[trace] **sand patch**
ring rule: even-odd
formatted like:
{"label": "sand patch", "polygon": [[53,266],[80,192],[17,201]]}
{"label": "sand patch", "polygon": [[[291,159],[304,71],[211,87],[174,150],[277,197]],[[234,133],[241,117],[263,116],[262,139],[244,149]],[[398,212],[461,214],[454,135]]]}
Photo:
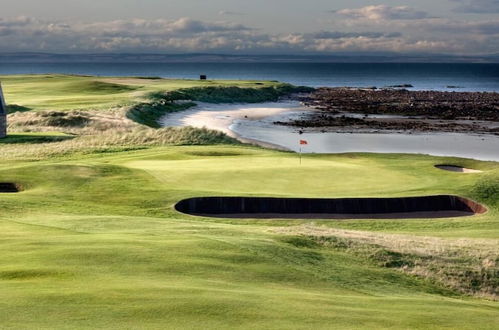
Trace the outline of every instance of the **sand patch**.
{"label": "sand patch", "polygon": [[481,173],[484,171],[479,170],[471,169],[453,165],[435,165],[436,168],[447,171],[462,173]]}
{"label": "sand patch", "polygon": [[299,109],[304,110],[297,102],[267,102],[269,103],[249,104],[218,104],[200,103],[194,108],[181,112],[169,114],[162,118],[160,122],[163,127],[191,126],[197,128],[205,128],[220,131],[233,138],[235,138],[244,143],[255,144],[263,147],[281,150],[289,150],[288,148],[272,143],[250,138],[245,138],[236,133],[231,127],[239,121],[257,121],[289,111],[295,111]]}
{"label": "sand patch", "polygon": [[237,134],[232,131],[230,127],[236,120],[258,120],[285,112],[290,110],[287,104],[273,103],[260,104],[256,105],[246,104],[228,104],[221,105],[207,104],[203,103],[192,109],[178,113],[169,114],[161,120],[162,126],[190,126],[198,128],[206,128],[221,131],[232,137],[237,138]]}

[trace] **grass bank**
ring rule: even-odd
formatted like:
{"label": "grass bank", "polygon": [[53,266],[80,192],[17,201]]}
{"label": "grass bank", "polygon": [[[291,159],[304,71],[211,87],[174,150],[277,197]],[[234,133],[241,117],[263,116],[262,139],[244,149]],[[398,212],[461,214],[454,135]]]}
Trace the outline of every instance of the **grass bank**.
{"label": "grass bank", "polygon": [[103,77],[51,74],[44,75],[4,75],[0,76],[4,89],[5,96],[12,112],[19,111],[63,111],[86,110],[106,110],[130,106],[139,103],[154,100],[153,96],[159,96],[167,92],[189,89],[201,90],[205,88],[234,87],[244,89],[279,88],[289,85],[277,82],[241,81],[210,81],[167,79],[160,79],[153,77]]}

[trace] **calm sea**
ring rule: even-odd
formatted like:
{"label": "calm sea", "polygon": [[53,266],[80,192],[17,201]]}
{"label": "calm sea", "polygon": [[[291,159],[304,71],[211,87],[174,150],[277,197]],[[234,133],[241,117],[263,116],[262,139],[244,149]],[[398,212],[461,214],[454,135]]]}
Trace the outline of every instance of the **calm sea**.
{"label": "calm sea", "polygon": [[0,74],[55,73],[108,76],[156,76],[170,78],[198,79],[200,74],[207,74],[210,79],[251,80],[276,80],[297,85],[305,85],[315,87],[325,86],[378,87],[406,84],[412,84],[415,90],[489,91],[499,92],[499,64],[418,64],[378,63],[374,64],[362,63],[212,63],[0,63]]}

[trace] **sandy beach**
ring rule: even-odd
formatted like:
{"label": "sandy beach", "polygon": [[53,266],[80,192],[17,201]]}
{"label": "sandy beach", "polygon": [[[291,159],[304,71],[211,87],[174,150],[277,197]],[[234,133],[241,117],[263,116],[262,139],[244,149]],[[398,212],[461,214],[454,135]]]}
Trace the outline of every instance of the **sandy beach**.
{"label": "sandy beach", "polygon": [[198,128],[206,128],[221,131],[234,138],[239,138],[239,135],[229,128],[238,120],[259,120],[286,112],[296,110],[306,110],[306,108],[302,107],[296,102],[271,102],[254,105],[250,104],[216,104],[200,103],[194,108],[181,112],[169,114],[162,118],[160,121],[163,126],[190,126]]}
{"label": "sandy beach", "polygon": [[276,116],[284,113],[293,112],[314,111],[303,106],[299,102],[293,101],[286,102],[274,102],[255,104],[216,104],[200,103],[194,108],[184,111],[167,115],[160,120],[161,126],[190,126],[198,128],[206,128],[220,131],[245,143],[249,143],[281,150],[290,150],[286,147],[257,139],[245,137],[233,130],[233,126],[240,121],[257,121]]}

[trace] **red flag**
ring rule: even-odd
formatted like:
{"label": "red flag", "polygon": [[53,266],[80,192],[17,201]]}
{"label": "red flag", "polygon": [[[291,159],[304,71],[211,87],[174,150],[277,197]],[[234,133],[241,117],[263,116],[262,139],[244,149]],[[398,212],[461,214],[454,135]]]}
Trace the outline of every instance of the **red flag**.
{"label": "red flag", "polygon": [[308,142],[305,140],[300,140],[300,145],[308,145]]}

